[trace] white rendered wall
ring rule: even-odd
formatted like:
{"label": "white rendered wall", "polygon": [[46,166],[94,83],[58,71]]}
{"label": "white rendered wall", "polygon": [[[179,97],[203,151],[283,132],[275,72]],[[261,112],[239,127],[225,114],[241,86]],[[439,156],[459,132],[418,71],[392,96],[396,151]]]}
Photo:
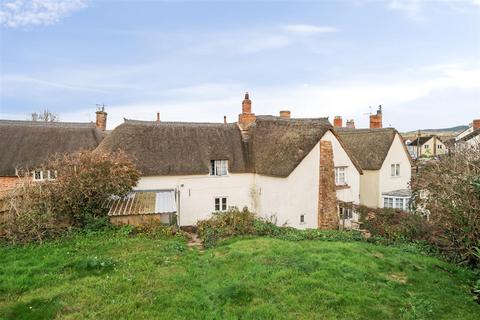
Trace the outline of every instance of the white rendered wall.
{"label": "white rendered wall", "polygon": [[363,170],[363,174],[360,179],[360,204],[369,207],[375,208],[379,207],[379,197],[380,193],[379,176],[379,170]]}
{"label": "white rendered wall", "polygon": [[198,220],[209,218],[211,214],[214,210],[215,197],[227,197],[227,206],[236,206],[241,210],[245,205],[252,210],[252,203],[250,195],[253,182],[253,174],[229,174],[225,176],[194,175],[188,176],[164,176],[142,177],[135,189],[140,190],[171,189],[178,189],[180,192],[180,204],[178,220],[179,226],[192,225],[196,224]]}
{"label": "white rendered wall", "polygon": [[[400,136],[397,133],[389,150],[379,173],[379,185],[378,206],[383,208],[382,193],[397,190],[410,188],[409,185],[411,178],[411,164],[403,146]],[[400,163],[400,177],[391,177],[391,165],[396,163]]]}
{"label": "white rendered wall", "polygon": [[[317,228],[319,183],[319,167],[320,155],[319,142],[292,172],[285,178],[272,177],[260,175],[255,175],[256,194],[258,195],[256,211],[262,216],[268,218],[274,217],[279,225],[286,225],[301,229],[310,228]],[[305,214],[305,222],[300,224],[300,215]]]}
{"label": "white rendered wall", "polygon": [[360,174],[348,155],[332,132],[328,131],[322,138],[321,140],[326,141],[330,141],[332,142],[334,161],[334,167],[347,167],[347,183],[349,188],[340,189],[336,191],[337,199],[346,202],[352,202],[355,204],[360,204]]}

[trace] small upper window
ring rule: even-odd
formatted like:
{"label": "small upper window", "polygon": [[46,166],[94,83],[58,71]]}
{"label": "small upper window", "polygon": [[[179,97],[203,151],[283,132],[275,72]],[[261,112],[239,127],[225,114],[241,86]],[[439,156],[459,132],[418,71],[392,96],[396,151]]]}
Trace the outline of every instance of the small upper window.
{"label": "small upper window", "polygon": [[400,176],[400,164],[391,164],[391,175],[392,177],[396,177]]}
{"label": "small upper window", "polygon": [[428,149],[429,147],[429,145],[427,144],[423,146],[425,147],[423,148]]}
{"label": "small upper window", "polygon": [[442,149],[442,145],[437,145],[438,150],[439,149]]}
{"label": "small upper window", "polygon": [[55,170],[48,170],[48,179],[53,180],[55,180],[57,177],[57,171]]}
{"label": "small upper window", "polygon": [[224,176],[228,174],[228,160],[211,160],[210,169],[210,175],[213,176]]}
{"label": "small upper window", "polygon": [[43,171],[39,170],[35,170],[33,173],[33,180],[35,181],[39,181],[43,180]]}
{"label": "small upper window", "polygon": [[227,198],[225,197],[216,197],[215,200],[215,211],[226,211],[227,209]]}
{"label": "small upper window", "polygon": [[305,223],[305,216],[306,215],[302,214],[300,216],[300,223]]}
{"label": "small upper window", "polygon": [[347,185],[347,177],[346,173],[347,171],[347,167],[335,167],[335,183],[337,186],[346,185]]}

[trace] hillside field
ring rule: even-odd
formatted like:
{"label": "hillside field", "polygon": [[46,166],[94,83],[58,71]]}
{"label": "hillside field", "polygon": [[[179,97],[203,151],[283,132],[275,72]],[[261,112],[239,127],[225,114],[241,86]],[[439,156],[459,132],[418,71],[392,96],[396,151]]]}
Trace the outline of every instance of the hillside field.
{"label": "hillside field", "polygon": [[425,256],[397,248],[357,242],[289,241],[270,238],[237,238],[229,240],[217,247],[203,251],[188,248],[184,239],[154,239],[143,236],[132,236],[118,232],[102,232],[40,245],[0,248],[0,319],[7,319],[286,319],[478,319],[480,305],[474,302],[470,289],[474,275],[471,271]]}

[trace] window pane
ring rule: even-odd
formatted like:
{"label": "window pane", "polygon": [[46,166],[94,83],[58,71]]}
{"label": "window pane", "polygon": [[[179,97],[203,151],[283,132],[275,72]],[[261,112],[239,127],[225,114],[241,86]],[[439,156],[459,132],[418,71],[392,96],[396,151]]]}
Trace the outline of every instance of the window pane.
{"label": "window pane", "polygon": [[210,167],[210,175],[213,175],[217,174],[215,172],[215,161],[213,160],[211,160]]}
{"label": "window pane", "polygon": [[227,210],[227,198],[222,198],[222,210]]}
{"label": "window pane", "polygon": [[215,211],[220,211],[220,198],[215,198]]}
{"label": "window pane", "polygon": [[391,176],[394,176],[395,174],[395,166],[393,163],[391,166]]}

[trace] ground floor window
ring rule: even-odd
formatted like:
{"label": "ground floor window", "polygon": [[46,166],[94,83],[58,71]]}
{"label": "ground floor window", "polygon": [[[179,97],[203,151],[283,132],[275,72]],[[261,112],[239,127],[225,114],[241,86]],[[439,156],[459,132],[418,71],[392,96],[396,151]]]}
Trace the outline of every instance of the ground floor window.
{"label": "ground floor window", "polygon": [[351,208],[343,207],[339,207],[339,212],[341,220],[342,219],[352,219],[353,217],[353,209]]}
{"label": "ground floor window", "polygon": [[391,208],[403,210],[409,210],[409,202],[410,198],[406,197],[383,197],[383,200],[384,208]]}
{"label": "ground floor window", "polygon": [[305,216],[306,215],[302,214],[300,216],[300,223],[305,223]]}
{"label": "ground floor window", "polygon": [[227,209],[227,198],[225,197],[216,197],[215,200],[215,211],[226,211]]}

